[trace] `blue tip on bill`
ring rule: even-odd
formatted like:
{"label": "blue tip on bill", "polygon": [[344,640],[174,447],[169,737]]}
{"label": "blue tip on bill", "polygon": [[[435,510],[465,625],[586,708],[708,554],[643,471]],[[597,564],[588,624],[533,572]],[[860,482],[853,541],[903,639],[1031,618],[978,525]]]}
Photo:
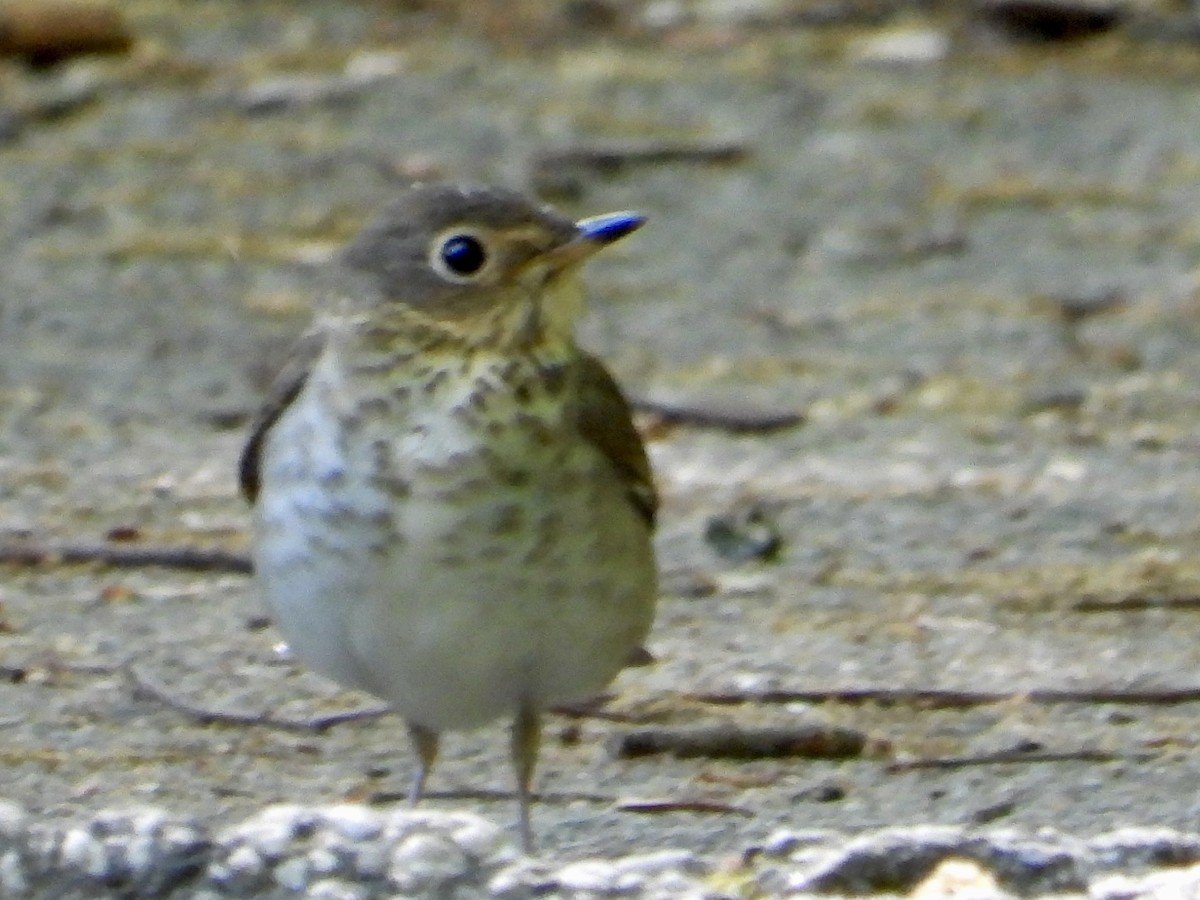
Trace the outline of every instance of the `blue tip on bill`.
{"label": "blue tip on bill", "polygon": [[609,244],[631,233],[641,227],[646,221],[646,217],[642,214],[630,211],[622,211],[591,217],[578,221],[576,225],[582,237],[599,244]]}

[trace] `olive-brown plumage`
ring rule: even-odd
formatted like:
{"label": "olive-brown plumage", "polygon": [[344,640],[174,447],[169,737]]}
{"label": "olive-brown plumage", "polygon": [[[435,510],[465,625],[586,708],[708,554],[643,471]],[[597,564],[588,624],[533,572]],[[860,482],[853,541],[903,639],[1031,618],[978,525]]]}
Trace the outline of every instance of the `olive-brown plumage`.
{"label": "olive-brown plumage", "polygon": [[359,279],[302,338],[256,419],[240,460],[240,483],[256,514],[255,568],[276,619],[298,657],[331,678],[382,697],[406,720],[420,762],[411,797],[419,799],[442,730],[471,727],[507,714],[513,718],[513,753],[525,847],[531,846],[528,806],[543,709],[598,693],[640,647],[653,620],[657,578],[651,537],[658,503],[647,456],[622,393],[600,361],[576,347],[572,331],[581,306],[577,269],[590,254],[641,226],[642,217],[622,212],[574,222],[511,191],[438,185],[413,188],[347,247],[338,264]]}

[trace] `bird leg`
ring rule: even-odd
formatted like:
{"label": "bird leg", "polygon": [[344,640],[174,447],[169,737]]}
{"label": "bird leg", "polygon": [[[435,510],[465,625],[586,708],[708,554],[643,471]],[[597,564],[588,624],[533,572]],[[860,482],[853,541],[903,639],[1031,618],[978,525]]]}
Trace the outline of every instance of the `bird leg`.
{"label": "bird leg", "polygon": [[519,827],[523,851],[530,856],[533,851],[533,839],[530,818],[531,795],[530,786],[536,765],[539,750],[541,722],[539,713],[528,705],[522,703],[513,722],[511,734],[511,755],[516,778],[517,796],[519,807]]}
{"label": "bird leg", "polygon": [[415,807],[423,795],[425,783],[437,757],[439,740],[439,733],[412,722],[406,722],[410,741],[418,758],[418,768],[409,793],[409,806]]}

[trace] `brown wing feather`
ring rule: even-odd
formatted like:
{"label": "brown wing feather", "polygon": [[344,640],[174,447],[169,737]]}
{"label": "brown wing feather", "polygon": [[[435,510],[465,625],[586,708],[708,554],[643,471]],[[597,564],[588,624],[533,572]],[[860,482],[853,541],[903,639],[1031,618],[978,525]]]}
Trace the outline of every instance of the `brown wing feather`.
{"label": "brown wing feather", "polygon": [[579,427],[581,434],[608,458],[626,482],[630,501],[644,518],[649,526],[654,527],[659,498],[654,486],[652,470],[641,438],[633,424],[631,409],[620,388],[601,362],[589,354],[581,353],[577,371],[580,394]]}
{"label": "brown wing feather", "polygon": [[251,504],[256,500],[260,485],[260,458],[263,444],[270,429],[299,393],[305,384],[314,364],[324,345],[325,335],[323,331],[314,330],[304,333],[292,349],[288,359],[272,383],[264,401],[253,421],[250,432],[239,461],[239,484],[243,494]]}

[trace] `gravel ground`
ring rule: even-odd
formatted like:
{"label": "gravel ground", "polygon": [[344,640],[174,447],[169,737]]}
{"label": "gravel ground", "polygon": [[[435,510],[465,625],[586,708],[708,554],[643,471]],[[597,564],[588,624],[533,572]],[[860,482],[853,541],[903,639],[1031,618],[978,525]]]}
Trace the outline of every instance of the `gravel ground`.
{"label": "gravel ground", "polygon": [[[508,14],[468,5],[131,0],[120,7],[136,40],[127,54],[35,69],[0,60],[0,533],[7,549],[191,547],[244,554],[248,515],[235,490],[234,465],[248,414],[322,291],[322,264],[391,194],[420,177],[498,182],[536,190],[574,215],[639,208],[651,224],[593,266],[585,343],[606,358],[637,400],[665,501],[659,547],[665,585],[648,666],[624,673],[602,713],[552,721],[538,786],[539,860],[515,858],[504,730],[450,736],[420,816],[397,811],[411,769],[401,725],[389,716],[306,730],[302,724],[369,704],[306,673],[281,654],[249,580],[234,567],[114,566],[49,557],[5,566],[0,584],[0,796],[0,886],[16,896],[285,894],[307,886],[315,896],[762,895],[814,892],[991,895],[1189,896],[1198,893],[1200,750],[1197,746],[1200,445],[1197,261],[1200,257],[1200,58],[1192,15],[1165,3],[1115,3],[1116,24],[1070,42],[1021,40],[966,13],[975,3],[514,4]],[[852,749],[814,760],[724,744],[700,754],[630,755],[631,734],[667,740],[717,734],[847,736]]]}
{"label": "gravel ground", "polygon": [[1022,896],[1086,896],[1095,900],[1122,900],[1154,896],[1189,897],[1200,891],[1200,837],[1163,829],[1129,828],[1083,840],[1046,828],[1035,834],[945,826],[896,827],[853,837],[827,829],[782,830],[742,853],[715,860],[678,848],[567,862],[521,857],[501,829],[471,813],[374,811],[361,805],[269,807],[250,818],[215,831],[155,808],[108,812],[57,830],[35,822],[15,805],[0,806],[0,886],[7,896],[26,896],[35,885],[39,896],[88,898],[104,892],[120,896],[259,897],[306,896],[324,898],[412,897],[591,898],[618,896],[677,898],[884,896],[999,898]]}

